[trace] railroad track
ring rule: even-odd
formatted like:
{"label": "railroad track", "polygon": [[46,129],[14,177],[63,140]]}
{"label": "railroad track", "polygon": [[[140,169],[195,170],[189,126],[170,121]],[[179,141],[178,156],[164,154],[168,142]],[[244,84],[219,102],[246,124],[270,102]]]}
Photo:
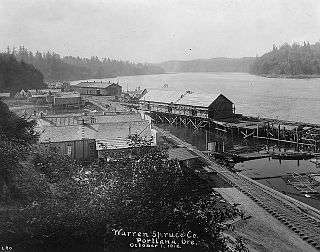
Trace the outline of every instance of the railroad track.
{"label": "railroad track", "polygon": [[155,126],[153,126],[157,131],[168,138],[172,139],[175,143],[186,147],[203,159],[208,163],[210,168],[225,178],[239,190],[252,199],[256,203],[285,225],[304,240],[320,251],[320,211],[267,187],[240,174],[234,173],[228,170],[228,169],[217,164],[209,157],[191,145],[168,132]]}

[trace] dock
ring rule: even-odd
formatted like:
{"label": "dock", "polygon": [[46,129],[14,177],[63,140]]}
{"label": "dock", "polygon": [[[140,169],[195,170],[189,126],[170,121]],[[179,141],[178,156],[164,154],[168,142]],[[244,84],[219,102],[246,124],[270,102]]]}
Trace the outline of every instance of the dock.
{"label": "dock", "polygon": [[[153,119],[154,123],[168,124],[173,126],[190,128],[195,131],[202,130],[232,138],[236,138],[246,140],[253,139],[261,142],[265,142],[269,145],[287,146],[298,151],[320,152],[320,124],[316,124],[283,120],[278,119],[255,117],[235,113],[235,104],[222,94],[211,95],[189,91],[184,92],[168,90],[149,90],[139,101],[139,108]],[[239,158],[247,159],[256,158],[258,155],[251,156],[247,155]],[[224,153],[224,146],[222,146],[223,151]]]}
{"label": "dock", "polygon": [[292,175],[285,176],[283,177],[286,182],[296,188],[299,192],[307,194],[320,194],[320,191],[319,182],[314,179],[309,175],[307,174],[303,175],[299,174],[290,174]]}
{"label": "dock", "polygon": [[240,162],[252,160],[266,158],[270,157],[273,155],[270,153],[262,153],[258,152],[246,153],[237,154],[228,152],[223,153],[217,152],[211,152],[211,155],[216,156],[214,157],[221,158],[229,160],[227,161]]}
{"label": "dock", "polygon": [[216,163],[209,157],[189,144],[170,133],[153,125],[153,128],[158,131],[158,133],[172,140],[176,145],[188,147],[197,155],[207,163],[209,169],[217,173],[234,185],[235,190],[244,193],[258,205],[265,209],[269,213],[293,231],[304,240],[313,246],[317,249],[320,249],[320,233],[318,224],[320,220],[320,211],[312,207],[294,199],[275,190],[259,183],[241,174],[231,172],[225,167],[221,166]]}

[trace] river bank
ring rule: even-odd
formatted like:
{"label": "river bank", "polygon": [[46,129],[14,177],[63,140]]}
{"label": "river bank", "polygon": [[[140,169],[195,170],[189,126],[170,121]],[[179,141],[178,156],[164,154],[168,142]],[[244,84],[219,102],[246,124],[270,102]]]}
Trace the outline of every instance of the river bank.
{"label": "river bank", "polygon": [[318,74],[307,75],[303,74],[294,75],[278,74],[264,74],[260,75],[260,76],[268,78],[273,78],[290,79],[311,79],[320,78],[320,75]]}

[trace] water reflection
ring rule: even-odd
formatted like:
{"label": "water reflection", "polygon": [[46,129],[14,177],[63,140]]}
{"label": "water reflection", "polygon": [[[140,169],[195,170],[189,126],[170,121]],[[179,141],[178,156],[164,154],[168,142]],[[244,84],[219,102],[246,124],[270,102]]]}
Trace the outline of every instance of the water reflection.
{"label": "water reflection", "polygon": [[[320,209],[320,199],[315,196],[311,198],[306,198],[303,193],[300,192],[290,184],[287,184],[283,177],[292,174],[320,174],[320,167],[308,160],[286,160],[267,158],[257,159],[235,164],[235,170],[241,170],[242,174],[254,179],[261,183],[287,195],[314,207]],[[259,143],[252,141],[244,141],[243,139],[239,139],[219,133],[207,132],[201,129],[196,131],[195,130],[183,127],[177,127],[166,124],[161,124],[160,127],[169,131],[173,134],[191,144],[195,146],[200,150],[206,150],[206,143],[213,141],[224,142],[226,146],[226,150],[233,148],[238,145],[251,145],[253,146]]]}

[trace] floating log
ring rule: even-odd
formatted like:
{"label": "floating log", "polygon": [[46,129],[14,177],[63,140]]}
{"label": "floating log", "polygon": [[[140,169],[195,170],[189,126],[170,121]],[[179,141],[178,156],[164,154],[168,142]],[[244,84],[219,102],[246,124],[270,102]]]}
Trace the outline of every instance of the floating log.
{"label": "floating log", "polygon": [[311,153],[307,153],[293,152],[286,152],[284,153],[276,153],[272,154],[272,158],[274,159],[291,160],[296,160],[309,159],[315,156]]}

